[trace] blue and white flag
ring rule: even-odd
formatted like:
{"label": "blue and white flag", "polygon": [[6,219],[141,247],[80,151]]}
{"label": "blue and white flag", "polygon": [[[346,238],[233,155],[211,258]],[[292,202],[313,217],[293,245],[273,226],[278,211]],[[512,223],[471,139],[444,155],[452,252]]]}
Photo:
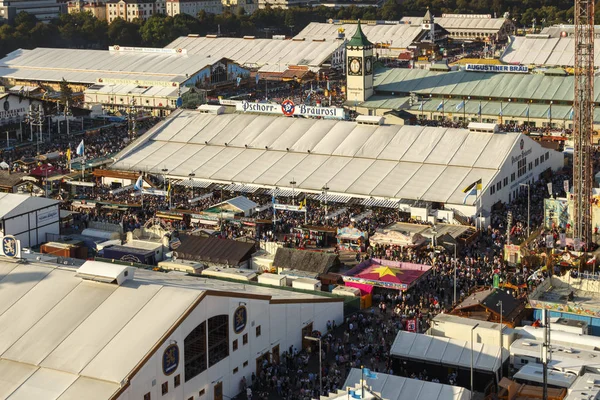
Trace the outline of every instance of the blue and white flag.
{"label": "blue and white flag", "polygon": [[239,88],[242,79],[241,77],[237,77],[237,85]]}
{"label": "blue and white flag", "polygon": [[481,116],[482,112],[482,107],[481,102],[479,102],[478,111],[478,115]]}
{"label": "blue and white flag", "polygon": [[528,103],[526,110],[526,114],[525,115],[528,119],[529,117],[530,107]]}
{"label": "blue and white flag", "polygon": [[437,107],[436,111],[439,111],[443,109],[444,107],[444,101],[442,100]]}
{"label": "blue and white flag", "polygon": [[330,91],[331,90],[330,87],[330,82],[331,81],[327,80],[327,90]]}
{"label": "blue and white flag", "polygon": [[503,107],[501,102],[500,105],[499,116],[503,116]]}
{"label": "blue and white flag", "polygon": [[77,147],[76,150],[76,154],[79,156],[83,156],[84,154],[85,149],[84,148],[84,142],[83,139]]}
{"label": "blue and white flag", "polygon": [[365,378],[372,379],[378,379],[378,378],[377,374],[372,372],[371,370],[367,368],[363,368],[363,373]]}
{"label": "blue and white flag", "polygon": [[360,399],[362,398],[360,394],[355,390],[349,390],[349,395],[354,399]]}
{"label": "blue and white flag", "polygon": [[256,73],[255,80],[256,84],[258,85],[260,77],[259,73]]}
{"label": "blue and white flag", "polygon": [[574,109],[572,108],[569,114],[569,119],[574,119]]}
{"label": "blue and white flag", "polygon": [[137,190],[142,190],[143,184],[143,178],[141,174],[134,185],[134,189]]}
{"label": "blue and white flag", "polygon": [[465,104],[465,101],[464,100],[462,101],[456,105],[456,111],[459,111],[464,108]]}
{"label": "blue and white flag", "polygon": [[425,102],[421,101],[418,109],[419,111],[423,111],[424,103]]}

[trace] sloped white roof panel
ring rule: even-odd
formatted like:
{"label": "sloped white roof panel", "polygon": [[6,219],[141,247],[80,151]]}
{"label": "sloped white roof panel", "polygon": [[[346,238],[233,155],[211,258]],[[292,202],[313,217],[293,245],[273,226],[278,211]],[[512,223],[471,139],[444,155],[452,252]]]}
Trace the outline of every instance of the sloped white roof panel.
{"label": "sloped white roof panel", "polygon": [[419,170],[422,164],[417,163],[412,163],[401,162],[395,163],[395,167],[385,176],[373,190],[371,193],[373,196],[394,197]]}
{"label": "sloped white roof panel", "polygon": [[444,203],[458,190],[464,189],[458,186],[471,171],[471,168],[448,166],[430,187],[423,196],[425,198],[432,199],[430,200]]}
{"label": "sloped white roof panel", "polygon": [[334,155],[346,156],[351,157],[355,156],[357,151],[371,136],[376,129],[376,127],[371,125],[367,125],[357,124],[356,128],[350,131],[348,135],[345,139],[332,153]]}
{"label": "sloped white roof panel", "polygon": [[339,171],[327,184],[333,192],[346,192],[348,188],[352,185],[365,170],[369,169],[375,160],[371,159],[358,158],[354,158]]}
{"label": "sloped white roof panel", "polygon": [[323,155],[312,154],[308,155],[301,161],[288,173],[278,180],[276,184],[283,186],[290,186],[290,181],[296,181],[298,186],[301,186],[305,180],[309,177],[325,163],[330,157]]}
{"label": "sloped white roof panel", "polygon": [[253,164],[256,159],[260,157],[263,153],[262,151],[250,149],[246,149],[234,158],[227,160],[229,162],[212,175],[210,177],[211,179],[220,180],[231,181],[235,175],[239,174]]}
{"label": "sloped white roof panel", "polygon": [[265,130],[272,124],[278,124],[277,120],[267,116],[261,115],[256,115],[248,114],[239,128],[239,132],[237,136],[229,141],[232,146],[243,147],[252,144],[258,137]]}
{"label": "sloped white roof panel", "polygon": [[424,199],[425,194],[444,171],[446,167],[442,165],[420,164],[420,168],[396,194],[394,197],[398,198],[417,199]]}
{"label": "sloped white roof panel", "polygon": [[514,146],[518,136],[513,136],[509,138],[510,140],[506,140],[505,134],[494,134],[490,140],[490,141],[473,166],[477,168],[495,168],[503,162]]}
{"label": "sloped white roof panel", "polygon": [[178,153],[181,149],[185,147],[184,143],[167,142],[162,147],[146,157],[140,164],[144,166],[143,170],[158,172],[165,168],[169,167],[164,161],[172,155],[173,155]]}
{"label": "sloped white roof panel", "polygon": [[283,151],[286,151],[287,148],[293,148],[296,143],[304,136],[307,130],[309,130],[318,121],[314,119],[306,119],[302,118],[290,125],[290,127],[281,133],[269,146],[271,148]]}
{"label": "sloped white roof panel", "polygon": [[325,154],[329,155],[333,153],[337,147],[338,148],[356,127],[356,125],[350,126],[342,122],[339,122],[332,127],[332,128],[313,149],[312,152],[320,154]]}
{"label": "sloped white roof panel", "polygon": [[[266,127],[249,145],[250,147],[263,149],[266,146],[272,148],[274,143],[280,136],[284,132],[288,129],[295,129],[290,127],[299,119],[291,118],[278,117],[274,119],[273,123]],[[281,148],[277,150],[286,150]],[[241,127],[237,127],[238,130]]]}
{"label": "sloped white roof panel", "polygon": [[202,164],[198,169],[194,170],[195,176],[207,177],[211,176],[217,172],[226,165],[229,161],[238,156],[246,149],[240,148],[225,147],[219,154],[218,157],[213,157],[209,160]]}
{"label": "sloped white roof panel", "polygon": [[378,187],[379,183],[396,167],[397,163],[385,160],[376,160],[369,168],[363,171],[347,190],[349,193],[357,193],[363,195],[370,195],[373,190]]}
{"label": "sloped white roof panel", "polygon": [[309,154],[301,153],[285,153],[284,156],[277,160],[270,168],[265,171],[257,178],[253,182],[257,184],[276,186],[276,182],[278,182],[298,165]]}
{"label": "sloped white roof panel", "polygon": [[5,264],[0,264],[0,281],[7,275],[15,268],[19,265],[15,263],[3,263]]}
{"label": "sloped white roof panel", "polygon": [[390,142],[398,133],[398,129],[393,126],[379,126],[370,136],[354,155],[356,157],[377,158],[387,146]]}
{"label": "sloped white roof panel", "polygon": [[41,362],[41,366],[52,369],[61,370],[75,374],[79,374],[82,370],[108,343],[146,304],[160,289],[160,285],[139,285],[127,281],[124,285],[118,287],[111,296],[99,306],[91,316],[84,321],[55,349]]}
{"label": "sloped white roof panel", "polygon": [[319,122],[314,124],[308,129],[298,139],[290,148],[295,151],[302,152],[307,152],[307,150],[313,150],[316,146],[323,138],[339,121],[333,120],[320,120]]}
{"label": "sloped white roof panel", "polygon": [[225,147],[215,146],[194,146],[199,149],[197,152],[187,159],[185,163],[181,164],[169,172],[172,175],[177,175],[188,176],[191,172],[195,173],[203,165],[212,159],[220,157],[220,153],[226,149]]}
{"label": "sloped white roof panel", "polygon": [[282,158],[284,157],[286,153],[280,152],[270,151],[262,152],[262,155],[256,159],[255,159],[253,163],[236,175],[231,179],[236,182],[245,182],[252,183],[259,177],[268,170]]}
{"label": "sloped white roof panel", "polygon": [[461,148],[464,141],[468,136],[468,132],[463,129],[447,129],[443,135],[425,160],[426,163],[448,164],[455,155],[457,151]]}
{"label": "sloped white roof panel", "polygon": [[486,146],[487,146],[493,135],[483,136],[475,133],[467,135],[460,147],[448,163],[449,165],[462,166],[473,166]]}
{"label": "sloped white roof panel", "polygon": [[388,144],[378,157],[379,159],[394,160],[398,161],[402,158],[413,144],[413,143],[419,139],[421,134],[425,128],[418,126],[406,126],[402,128]]}
{"label": "sloped white roof panel", "polygon": [[[22,297],[18,299],[11,307],[0,315],[0,356],[58,303],[68,293],[75,288],[79,282],[72,279],[72,273],[65,271],[57,270],[53,270],[42,279]],[[31,304],[36,304],[36,307],[31,307]],[[31,268],[25,269],[29,272]]]}
{"label": "sloped white roof panel", "polygon": [[340,185],[334,185],[333,178],[336,174],[345,168],[352,159],[349,157],[330,157],[326,162],[322,164],[321,168],[318,169],[300,184],[299,187],[304,188],[322,188],[326,183],[330,187],[330,191],[335,192],[341,190]]}
{"label": "sloped white roof panel", "polygon": [[[16,361],[38,365],[45,358],[82,322],[107,298],[112,294],[117,287],[116,285],[99,285],[94,282],[81,282],[55,306],[5,352],[1,356]],[[56,321],[62,322],[58,325]]]}
{"label": "sloped white roof panel", "polygon": [[10,395],[10,400],[52,399],[56,399],[77,379],[76,375],[71,374],[60,371],[50,370],[42,368],[38,370],[30,377],[17,389]]}
{"label": "sloped white roof panel", "polygon": [[0,398],[5,399],[26,381],[30,376],[34,374],[38,367],[31,365],[16,362],[4,359],[0,359]]}
{"label": "sloped white roof panel", "polygon": [[[202,144],[206,142],[217,145],[222,145],[232,139],[231,134],[238,132],[240,126],[245,126],[243,123],[232,132],[226,128],[234,121],[241,116],[240,115],[232,114],[222,114],[223,118],[219,118],[217,122],[213,119],[214,115],[206,114],[210,121],[210,123],[203,126],[201,130],[197,130],[198,134],[189,139],[187,143]],[[250,120],[249,116],[243,116]]]}
{"label": "sloped white roof panel", "polygon": [[[119,382],[132,371],[135,366],[159,340],[168,328],[174,324],[178,319],[200,295],[199,291],[170,287],[162,287],[160,291],[125,325],[82,371],[82,375],[95,377],[99,379],[114,382]],[[137,338],[132,341],[127,338]]]}
{"label": "sloped white roof panel", "polygon": [[0,315],[2,314],[28,292],[42,279],[51,271],[47,268],[35,267],[28,267],[24,265],[21,265],[11,270],[11,273],[4,277],[0,282],[3,285],[3,289],[0,293]]}
{"label": "sloped white roof panel", "polygon": [[[189,161],[196,154],[201,151],[203,147],[195,146],[183,145],[180,149],[174,152],[170,155],[165,157],[161,164],[168,166],[169,172],[171,174],[175,173],[178,174],[184,174],[185,176],[185,171],[191,172]],[[177,172],[182,171],[184,172]]]}
{"label": "sloped white roof panel", "polygon": [[84,377],[80,377],[56,400],[79,400],[83,399],[90,400],[105,400],[109,398],[120,389],[120,385],[114,383],[92,379]]}

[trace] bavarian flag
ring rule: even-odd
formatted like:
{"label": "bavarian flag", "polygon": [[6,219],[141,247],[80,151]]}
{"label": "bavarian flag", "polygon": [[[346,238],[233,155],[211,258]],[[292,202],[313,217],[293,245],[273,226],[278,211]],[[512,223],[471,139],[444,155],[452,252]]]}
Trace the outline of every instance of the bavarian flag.
{"label": "bavarian flag", "polygon": [[299,203],[299,205],[298,209],[301,210],[305,208],[306,206],[306,200],[307,202],[306,197],[304,200]]}
{"label": "bavarian flag", "polygon": [[69,148],[67,148],[66,153],[66,157],[68,162],[72,161],[71,160],[71,149]]}
{"label": "bavarian flag", "polygon": [[463,193],[467,193],[472,191],[474,188],[477,192],[478,191],[482,190],[482,179],[479,179],[466,187],[466,188],[463,189]]}
{"label": "bavarian flag", "polygon": [[463,204],[466,204],[467,198],[472,195],[476,196],[478,191],[482,190],[482,181],[480,178],[478,181],[474,182],[465,188],[464,188],[462,192],[466,194],[463,200]]}

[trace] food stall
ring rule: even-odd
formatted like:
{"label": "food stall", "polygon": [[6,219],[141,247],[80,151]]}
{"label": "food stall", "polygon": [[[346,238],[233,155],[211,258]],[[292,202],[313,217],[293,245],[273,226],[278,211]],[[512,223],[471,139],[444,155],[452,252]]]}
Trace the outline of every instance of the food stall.
{"label": "food stall", "polygon": [[368,232],[362,231],[350,226],[351,227],[337,228],[337,238],[338,246],[339,250],[354,251],[361,252],[365,251],[366,245],[366,241],[368,238]]}

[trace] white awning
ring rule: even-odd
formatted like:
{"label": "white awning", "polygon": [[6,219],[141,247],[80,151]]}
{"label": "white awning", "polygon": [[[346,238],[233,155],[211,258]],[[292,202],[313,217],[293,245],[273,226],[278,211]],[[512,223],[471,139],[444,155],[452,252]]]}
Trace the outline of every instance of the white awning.
{"label": "white awning", "polygon": [[387,200],[383,199],[367,198],[367,199],[362,200],[361,205],[368,207],[374,207],[387,208],[398,209],[398,200]]}
{"label": "white awning", "polygon": [[213,182],[203,180],[193,179],[184,179],[180,181],[179,181],[173,184],[180,186],[198,188],[205,188],[209,187],[212,183]]}
{"label": "white awning", "polygon": [[336,203],[345,204],[349,202],[352,198],[351,196],[339,195],[326,194],[322,194],[317,197],[318,201],[330,203]]}
{"label": "white awning", "polygon": [[254,193],[261,188],[259,186],[255,186],[239,184],[231,184],[223,187],[222,189],[227,191],[245,193]]}

